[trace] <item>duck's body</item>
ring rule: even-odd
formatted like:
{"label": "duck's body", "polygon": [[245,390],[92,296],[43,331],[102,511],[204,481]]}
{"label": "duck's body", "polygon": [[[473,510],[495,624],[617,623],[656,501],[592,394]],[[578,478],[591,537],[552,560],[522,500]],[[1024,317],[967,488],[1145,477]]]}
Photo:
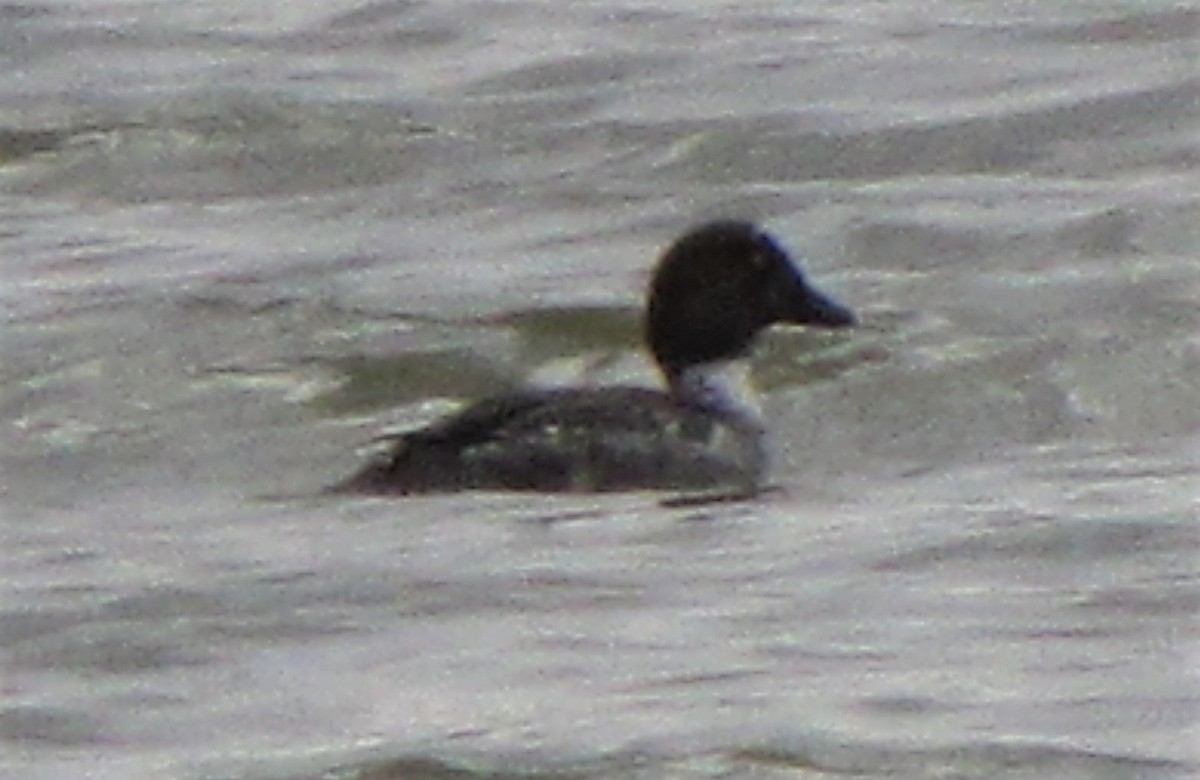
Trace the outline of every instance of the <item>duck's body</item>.
{"label": "duck's body", "polygon": [[646,319],[647,341],[666,379],[666,391],[629,387],[524,391],[481,401],[426,428],[399,435],[386,458],[368,465],[340,487],[368,493],[405,494],[475,489],[574,492],[652,489],[755,489],[765,475],[765,426],[754,405],[726,380],[727,369],[745,356],[759,331],[779,322],[841,328],[854,322],[852,313],[808,286],[799,270],[773,239],[749,223],[729,221],[707,224],[683,236],[663,255],[652,281]]}
{"label": "duck's body", "polygon": [[664,488],[686,489],[735,484],[747,487],[757,482],[759,465],[737,450],[759,448],[758,432],[734,428],[740,421],[704,408],[679,403],[665,393],[647,388],[611,387],[605,388],[531,391],[487,399],[427,428],[399,436],[389,457],[364,469],[352,481],[353,487],[373,493],[411,493],[482,489],[552,492],[590,492]]}

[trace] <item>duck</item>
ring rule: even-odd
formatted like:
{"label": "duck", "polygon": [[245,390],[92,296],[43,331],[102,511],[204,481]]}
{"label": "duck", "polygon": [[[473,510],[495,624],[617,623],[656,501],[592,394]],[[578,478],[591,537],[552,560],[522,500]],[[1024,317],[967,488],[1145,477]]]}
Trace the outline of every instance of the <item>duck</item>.
{"label": "duck", "polygon": [[622,491],[732,491],[749,495],[762,488],[768,476],[768,428],[750,387],[748,359],[761,332],[775,326],[804,326],[836,330],[857,324],[852,310],[810,284],[801,268],[775,237],[749,220],[722,219],[695,226],[669,245],[658,260],[649,285],[643,322],[645,342],[663,380],[663,389],[633,386],[527,388],[480,400],[427,426],[386,437],[387,450],[334,487],[336,491],[395,496],[477,490],[558,493],[592,493]]}

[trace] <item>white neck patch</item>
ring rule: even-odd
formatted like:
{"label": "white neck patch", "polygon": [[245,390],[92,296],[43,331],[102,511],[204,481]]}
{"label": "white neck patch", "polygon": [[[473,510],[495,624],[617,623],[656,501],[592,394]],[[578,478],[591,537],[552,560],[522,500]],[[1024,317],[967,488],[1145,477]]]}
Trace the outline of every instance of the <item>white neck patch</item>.
{"label": "white neck patch", "polygon": [[681,401],[710,409],[724,416],[724,425],[718,428],[717,438],[712,443],[717,450],[728,449],[738,461],[748,464],[748,475],[755,485],[765,476],[769,459],[766,427],[759,398],[753,385],[748,360],[738,359],[700,364],[684,370],[672,383],[671,392]]}
{"label": "white neck patch", "polygon": [[733,414],[748,426],[760,430],[765,429],[760,398],[753,385],[749,362],[743,359],[721,360],[692,366],[682,371],[672,384],[672,393],[681,400],[725,413]]}

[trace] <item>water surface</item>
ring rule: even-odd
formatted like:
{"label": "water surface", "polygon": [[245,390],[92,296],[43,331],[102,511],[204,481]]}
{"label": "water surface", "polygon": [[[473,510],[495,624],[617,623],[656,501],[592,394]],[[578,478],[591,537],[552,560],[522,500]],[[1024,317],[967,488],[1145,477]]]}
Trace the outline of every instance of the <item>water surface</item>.
{"label": "water surface", "polygon": [[[1200,324],[1197,12],[1179,3],[868,4],[323,2],[274,6],[218,0],[191,4],[30,2],[0,7],[0,293],[4,322],[0,409],[3,516],[1,772],[20,778],[797,778],[1179,778],[1199,776]],[[760,219],[802,258],[815,281],[859,310],[865,324],[851,333],[772,333],[755,364],[774,426],[776,492],[747,503],[664,508],[658,496],[445,496],[398,501],[321,496],[320,489],[354,469],[379,431],[424,422],[468,398],[522,382],[656,382],[637,345],[640,296],[656,252],[687,225],[719,214]]]}

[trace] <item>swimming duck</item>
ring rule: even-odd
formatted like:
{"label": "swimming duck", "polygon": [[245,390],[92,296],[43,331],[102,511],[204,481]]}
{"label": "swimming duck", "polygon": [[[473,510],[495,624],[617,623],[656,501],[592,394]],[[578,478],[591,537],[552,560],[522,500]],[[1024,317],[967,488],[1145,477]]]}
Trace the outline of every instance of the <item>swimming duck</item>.
{"label": "swimming duck", "polygon": [[524,390],[475,402],[458,413],[427,426],[394,436],[388,452],[339,485],[338,489],[376,494],[409,494],[471,490],[574,492],[653,490],[733,490],[751,493],[762,485],[767,471],[766,424],[744,387],[747,356],[760,332],[777,323],[839,329],[856,323],[853,312],[809,285],[799,267],[772,236],[748,221],[722,220],[697,226],[676,240],[660,258],[649,288],[644,330],[649,349],[664,378],[665,390],[626,386]]}

